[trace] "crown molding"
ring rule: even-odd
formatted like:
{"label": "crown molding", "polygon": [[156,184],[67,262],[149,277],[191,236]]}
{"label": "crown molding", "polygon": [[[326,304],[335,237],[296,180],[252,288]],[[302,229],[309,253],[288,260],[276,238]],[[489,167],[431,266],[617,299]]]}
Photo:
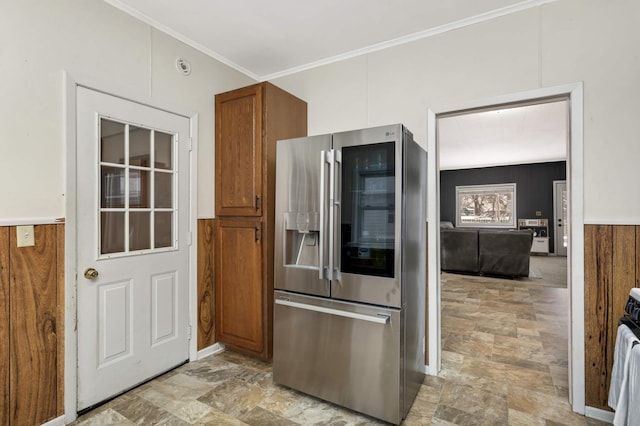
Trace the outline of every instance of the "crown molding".
{"label": "crown molding", "polygon": [[181,33],[170,28],[145,14],[134,8],[133,8],[119,0],[103,0],[108,4],[162,32],[172,37],[210,57],[236,70],[257,81],[261,81],[261,77],[212,50],[186,36]]}
{"label": "crown molding", "polygon": [[558,0],[527,0],[508,6],[436,27],[358,49],[273,73],[261,75],[255,73],[243,67],[220,54],[193,40],[179,32],[172,29],[136,9],[131,7],[119,0],[103,0],[108,4],[199,51],[257,81],[267,81],[356,57],[430,37],[461,28],[488,21],[496,18],[553,2]]}

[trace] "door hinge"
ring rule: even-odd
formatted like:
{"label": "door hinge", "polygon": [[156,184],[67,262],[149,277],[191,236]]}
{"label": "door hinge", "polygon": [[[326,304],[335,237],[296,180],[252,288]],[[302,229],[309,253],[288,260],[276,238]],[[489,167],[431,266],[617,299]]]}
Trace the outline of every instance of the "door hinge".
{"label": "door hinge", "polygon": [[189,325],[187,331],[187,339],[190,340],[192,339],[192,327],[193,326]]}
{"label": "door hinge", "polygon": [[190,231],[188,235],[188,245],[191,246],[193,242],[193,232]]}
{"label": "door hinge", "polygon": [[189,151],[190,153],[193,149],[193,138],[191,137],[187,138],[189,139]]}

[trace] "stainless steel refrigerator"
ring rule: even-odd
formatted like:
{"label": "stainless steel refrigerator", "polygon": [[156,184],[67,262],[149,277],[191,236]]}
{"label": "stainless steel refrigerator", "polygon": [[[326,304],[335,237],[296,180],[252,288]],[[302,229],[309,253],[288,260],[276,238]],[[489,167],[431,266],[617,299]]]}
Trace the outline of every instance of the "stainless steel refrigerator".
{"label": "stainless steel refrigerator", "polygon": [[398,425],[408,412],[424,378],[426,223],[426,152],[414,141],[411,133],[401,124],[332,134],[279,141],[277,145],[274,308],[273,379],[277,383]]}

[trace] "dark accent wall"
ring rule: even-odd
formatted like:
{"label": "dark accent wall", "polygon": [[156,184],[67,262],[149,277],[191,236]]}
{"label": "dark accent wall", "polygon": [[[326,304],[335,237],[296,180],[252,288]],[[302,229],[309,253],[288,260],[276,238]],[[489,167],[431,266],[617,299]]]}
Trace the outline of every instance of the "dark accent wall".
{"label": "dark accent wall", "polygon": [[[456,220],[455,204],[456,206],[455,194],[456,186],[510,183],[516,183],[517,218],[545,218],[549,220],[549,246],[550,252],[554,252],[554,241],[553,180],[566,180],[566,161],[482,168],[440,171],[440,213],[442,221],[449,221],[455,224]],[[542,216],[536,217],[536,211],[540,211]]]}

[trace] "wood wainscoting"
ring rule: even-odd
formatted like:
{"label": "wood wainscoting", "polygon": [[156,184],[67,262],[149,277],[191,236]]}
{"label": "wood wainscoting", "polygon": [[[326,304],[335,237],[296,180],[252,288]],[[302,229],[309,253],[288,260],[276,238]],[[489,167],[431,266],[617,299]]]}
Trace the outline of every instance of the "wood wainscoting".
{"label": "wood wainscoting", "polygon": [[[0,424],[36,424],[43,423],[64,414],[64,347],[64,224],[35,225],[35,247],[16,247],[16,228],[12,226],[0,227]],[[586,405],[595,408],[606,409],[618,318],[622,316],[625,303],[631,288],[640,286],[640,225],[585,225],[585,381]],[[198,350],[215,344],[214,319],[214,219],[199,219],[198,224]]]}
{"label": "wood wainscoting", "polygon": [[640,286],[640,226],[632,225],[585,225],[584,243],[585,247],[584,260],[585,286],[585,397],[587,406],[608,410],[607,400],[611,376],[618,320],[624,313],[624,308],[631,288]]}
{"label": "wood wainscoting", "polygon": [[9,352],[9,339],[10,333],[9,328],[10,324],[9,319],[10,314],[9,269],[9,227],[0,227],[0,424],[9,424],[10,405],[9,396],[9,361],[10,357]]}
{"label": "wood wainscoting", "polygon": [[[34,225],[35,247],[16,247],[16,226],[0,226],[0,425],[41,424],[64,415],[64,224]],[[214,316],[214,219],[200,219],[198,223],[198,322],[197,327],[198,349],[203,349],[215,343]]]}
{"label": "wood wainscoting", "polygon": [[214,281],[215,277],[214,270],[214,234],[215,226],[214,219],[198,219],[198,257],[197,261],[198,311],[197,315],[198,319],[197,330],[198,350],[204,349],[212,345],[216,342],[215,337],[215,296]]}
{"label": "wood wainscoting", "polygon": [[40,424],[61,416],[64,412],[64,225],[60,224],[34,225],[35,245],[30,247],[17,247],[16,226],[0,227],[0,424],[7,425]]}

